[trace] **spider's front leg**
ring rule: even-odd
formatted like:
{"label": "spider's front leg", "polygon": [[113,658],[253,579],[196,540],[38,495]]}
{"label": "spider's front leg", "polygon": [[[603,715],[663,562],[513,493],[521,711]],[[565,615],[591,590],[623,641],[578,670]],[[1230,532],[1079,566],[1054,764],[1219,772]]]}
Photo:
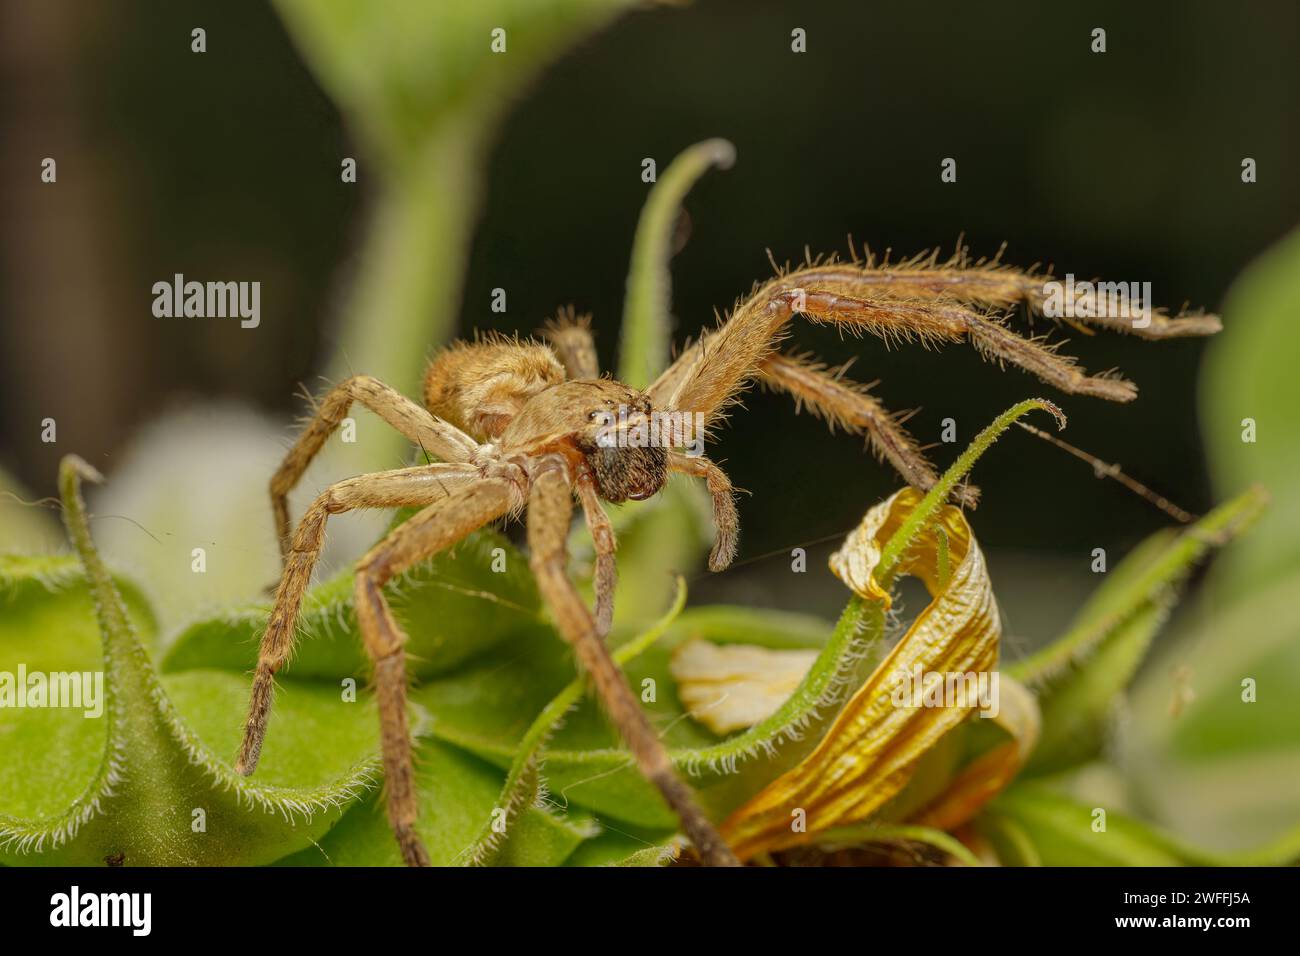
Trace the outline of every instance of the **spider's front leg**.
{"label": "spider's front leg", "polygon": [[429,856],[415,829],[419,810],[413,763],[413,749],[407,715],[407,678],[404,648],[407,638],[397,623],[381,590],[385,584],[401,572],[449,547],[477,529],[521,505],[520,485],[505,478],[484,478],[431,505],[394,530],[359,562],[355,579],[355,604],[362,638],[373,663],[376,699],[379,711],[388,819],[407,865],[430,865]]}
{"label": "spider's front leg", "polygon": [[413,443],[445,462],[469,462],[478,446],[473,438],[439,418],[391,387],[369,376],[359,375],[350,378],[331,388],[320,402],[311,420],[295,442],[271,480],[270,493],[282,558],[287,562],[289,556],[290,526],[287,497],[329,437],[343,420],[353,403],[358,402],[377,415]]}
{"label": "spider's front leg", "polygon": [[592,617],[567,574],[567,538],[572,514],[572,493],[562,460],[552,459],[541,463],[535,473],[528,504],[527,529],[531,564],[541,592],[551,608],[561,634],[569,642],[582,669],[589,674],[601,703],[627,744],[641,773],[660,790],[666,802],[681,820],[683,829],[706,865],[740,865],[711,822],[699,808],[689,787],[677,776],[666,749],[643,712],[624,675],[610,655]]}
{"label": "spider's front leg", "polygon": [[919,341],[926,345],[968,341],[986,358],[1018,366],[1064,392],[1127,402],[1136,397],[1136,385],[1114,375],[1087,375],[1072,358],[1058,354],[1053,347],[1015,334],[1001,319],[955,300],[935,296],[929,300],[893,299],[862,282],[820,280],[818,285],[805,287],[799,283],[816,277],[796,272],[773,281],[742,303],[722,326],[691,347],[650,389],[657,406],[703,412],[711,421],[747,385],[784,336],[793,317],[801,314],[814,323],[830,324],[855,334],[868,333],[889,341]]}
{"label": "spider's front leg", "polygon": [[477,470],[469,466],[440,463],[355,477],[331,485],[305,512],[285,556],[285,565],[259,651],[243,738],[235,763],[237,773],[252,775],[258,763],[271,708],[275,674],[292,655],[297,617],[323,544],[326,524],[329,516],[356,509],[421,506],[454,493],[454,489],[479,478]]}
{"label": "spider's front leg", "polygon": [[[595,558],[593,582],[595,594],[595,615],[597,627],[602,637],[608,636],[612,623],[617,577],[616,553],[617,542],[611,521],[603,508],[593,478],[588,474],[579,476],[575,487],[593,543]],[[570,306],[559,311],[556,317],[545,324],[541,332],[564,366],[567,378],[571,380],[594,380],[601,376],[589,315],[580,315]]]}
{"label": "spider's front leg", "polygon": [[[758,360],[756,371],[760,383],[792,396],[799,411],[805,407],[828,424],[833,432],[836,426],[854,435],[866,435],[877,457],[889,462],[907,483],[923,491],[931,490],[939,476],[920,447],[903,425],[909,416],[890,412],[868,392],[869,386],[850,380],[839,371],[830,370],[805,358],[769,352]],[[653,386],[652,393],[664,401],[671,401],[698,363],[708,360],[715,333],[708,333],[684,352]],[[964,484],[953,491],[953,501],[974,508],[979,500],[979,488]],[[684,467],[675,469],[694,474],[693,470]]]}
{"label": "spider's front leg", "polygon": [[594,481],[590,475],[580,475],[574,485],[584,513],[584,518],[593,542],[595,561],[593,580],[596,626],[602,638],[606,637],[611,629],[617,580],[617,567],[615,557],[617,542],[613,526],[601,503]]}
{"label": "spider's front leg", "polygon": [[734,488],[728,476],[717,464],[702,456],[692,456],[674,450],[669,456],[669,466],[671,470],[703,479],[712,499],[715,539],[709,558],[710,571],[719,572],[729,567],[735,556],[739,531],[739,520],[734,498]]}

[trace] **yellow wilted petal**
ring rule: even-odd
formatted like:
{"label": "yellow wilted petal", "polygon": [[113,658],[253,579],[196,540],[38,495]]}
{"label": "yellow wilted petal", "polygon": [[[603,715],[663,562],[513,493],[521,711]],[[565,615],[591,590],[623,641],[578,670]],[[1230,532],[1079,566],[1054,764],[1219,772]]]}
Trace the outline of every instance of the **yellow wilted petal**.
{"label": "yellow wilted petal", "polygon": [[[961,510],[945,505],[907,550],[897,570],[921,578],[932,598],[893,650],[843,708],[815,750],[803,762],[767,786],[723,823],[722,834],[740,858],[809,841],[818,832],[865,821],[909,781],[921,756],[946,733],[964,720],[980,703],[968,697],[944,701],[942,706],[923,706],[909,694],[915,675],[989,675],[997,662],[1000,622],[984,559]],[[888,596],[873,574],[885,542],[921,500],[920,493],[908,487],[871,510],[832,561],[832,569],[866,600],[888,602]],[[791,824],[803,810],[804,832],[797,832]]]}
{"label": "yellow wilted petal", "polygon": [[1011,739],[980,756],[964,768],[941,795],[922,811],[911,818],[913,823],[942,830],[953,830],[968,821],[990,800],[1003,790],[1025,764],[1037,743],[1041,726],[1041,717],[1036,697],[1026,686],[1002,674],[999,683],[999,711],[994,721],[1011,735]]}
{"label": "yellow wilted petal", "polygon": [[775,650],[754,645],[719,644],[697,639],[680,645],[670,660],[670,672],[677,684],[678,696],[692,717],[716,733],[723,734],[759,723],[774,713],[796,689],[817,657],[817,650]]}
{"label": "yellow wilted petal", "polygon": [[890,521],[894,516],[892,498],[870,509],[857,528],[851,532],[843,545],[829,559],[830,570],[858,596],[869,601],[881,601],[887,610],[891,605],[891,596],[875,580],[874,571],[880,561],[882,548],[889,535],[881,532],[887,523],[892,529],[898,525],[898,520]]}

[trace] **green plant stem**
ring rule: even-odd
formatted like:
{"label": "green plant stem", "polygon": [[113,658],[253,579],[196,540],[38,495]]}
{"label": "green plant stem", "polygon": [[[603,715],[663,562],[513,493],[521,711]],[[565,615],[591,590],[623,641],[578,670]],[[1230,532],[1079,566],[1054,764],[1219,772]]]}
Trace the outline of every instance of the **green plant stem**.
{"label": "green plant stem", "polygon": [[[430,350],[450,338],[459,311],[472,224],[480,206],[479,136],[458,129],[442,130],[422,151],[418,161],[402,165],[385,183],[368,226],[360,266],[344,309],[337,347],[326,373],[333,382],[356,373],[375,374],[405,394],[418,394],[421,373]],[[399,435],[394,437],[392,447],[405,447]]]}
{"label": "green plant stem", "polygon": [[689,147],[679,154],[657,180],[643,208],[636,230],[627,281],[618,372],[619,379],[635,387],[646,387],[668,365],[670,338],[669,318],[671,289],[670,263],[673,234],[683,199],[692,186],[711,166],[726,170],[735,163],[735,147],[724,139],[710,139]]}
{"label": "green plant stem", "polygon": [[982,430],[909,515],[883,548],[875,575],[882,587],[888,587],[906,550],[947,500],[953,489],[970,471],[981,456],[1014,422],[1032,410],[1039,409],[1049,412],[1057,419],[1059,428],[1064,429],[1066,422],[1065,416],[1055,404],[1045,399],[1036,398],[1022,401],[1001,414],[988,426]]}

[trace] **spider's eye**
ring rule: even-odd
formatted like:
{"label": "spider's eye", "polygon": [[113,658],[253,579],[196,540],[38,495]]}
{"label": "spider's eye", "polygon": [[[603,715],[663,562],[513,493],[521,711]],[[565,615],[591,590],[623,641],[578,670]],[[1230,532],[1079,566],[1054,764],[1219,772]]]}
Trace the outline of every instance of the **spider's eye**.
{"label": "spider's eye", "polygon": [[600,410],[594,410],[589,413],[588,417],[590,421],[595,422],[601,421],[604,419],[605,413]]}

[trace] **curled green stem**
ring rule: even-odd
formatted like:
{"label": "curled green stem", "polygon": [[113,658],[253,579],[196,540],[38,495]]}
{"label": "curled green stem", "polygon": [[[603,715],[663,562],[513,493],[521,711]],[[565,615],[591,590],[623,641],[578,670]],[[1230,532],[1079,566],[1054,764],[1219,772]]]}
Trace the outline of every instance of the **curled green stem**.
{"label": "curled green stem", "polygon": [[990,425],[983,429],[941,477],[904,521],[884,547],[875,574],[882,586],[888,587],[906,550],[947,500],[955,487],[970,471],[986,450],[1014,423],[1032,410],[1039,409],[1049,412],[1056,418],[1059,429],[1065,429],[1066,415],[1053,403],[1041,397],[1020,402],[999,415]]}
{"label": "curled green stem", "polygon": [[723,139],[710,139],[691,146],[678,155],[658,179],[643,208],[635,235],[627,282],[618,373],[620,380],[636,387],[647,386],[668,364],[670,338],[669,317],[671,284],[669,266],[673,233],[682,201],[689,190],[709,168],[729,169],[734,163],[736,155],[734,145]]}

